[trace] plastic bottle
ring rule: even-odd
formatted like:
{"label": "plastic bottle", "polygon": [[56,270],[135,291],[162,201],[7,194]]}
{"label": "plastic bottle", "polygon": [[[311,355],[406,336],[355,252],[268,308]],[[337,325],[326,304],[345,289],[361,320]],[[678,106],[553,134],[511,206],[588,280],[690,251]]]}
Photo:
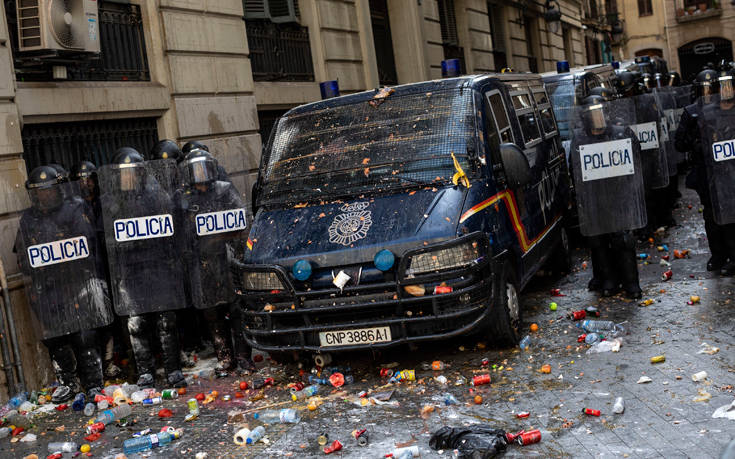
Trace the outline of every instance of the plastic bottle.
{"label": "plastic bottle", "polygon": [[77,443],[73,442],[53,442],[48,444],[48,452],[52,453],[57,452],[65,452],[69,453],[78,451],[78,447]]}
{"label": "plastic bottle", "polygon": [[600,341],[601,337],[598,333],[590,333],[586,335],[585,339],[585,343],[588,344],[592,344],[597,342]]}
{"label": "plastic bottle", "polygon": [[106,425],[111,423],[115,421],[126,417],[130,415],[132,411],[131,407],[127,404],[123,404],[112,409],[105,410],[97,416],[96,422],[101,422]]}
{"label": "plastic bottle", "polygon": [[96,406],[95,404],[90,402],[86,404],[83,411],[84,415],[88,417],[93,415],[95,411]]}
{"label": "plastic bottle", "polygon": [[144,390],[139,390],[135,392],[130,395],[130,399],[135,403],[141,403],[145,399],[153,397],[155,393],[155,389],[142,389]]}
{"label": "plastic bottle", "polygon": [[114,391],[113,396],[112,395],[115,404],[117,405],[121,405],[127,403],[127,398],[122,388],[119,388]]}
{"label": "plastic bottle", "polygon": [[81,411],[83,410],[85,406],[85,402],[86,398],[84,393],[77,393],[72,403],[72,409],[75,411]]}
{"label": "plastic bottle", "polygon": [[106,410],[109,406],[109,402],[105,399],[98,401],[97,404],[97,409],[101,411],[102,410]]}
{"label": "plastic bottle", "polygon": [[135,384],[124,383],[121,387],[126,396],[126,397],[130,398],[132,394],[140,390],[139,386]]}
{"label": "plastic bottle", "polygon": [[161,432],[154,434],[133,438],[124,441],[123,448],[125,455],[145,451],[158,447],[163,447],[171,443],[175,439],[180,438],[181,434],[180,429],[172,433],[170,432]]}
{"label": "plastic bottle", "polygon": [[459,404],[458,399],[457,401],[456,397],[449,393],[445,393],[443,396],[444,403],[448,406],[451,405]]}
{"label": "plastic bottle", "polygon": [[6,417],[6,423],[9,425],[13,425],[17,427],[20,427],[26,430],[31,427],[31,422],[29,418],[25,415],[17,413],[15,413]]}
{"label": "plastic bottle", "polygon": [[33,411],[36,407],[34,404],[29,401],[24,401],[18,408],[19,413],[20,412],[29,412]]}
{"label": "plastic bottle", "polygon": [[328,379],[324,378],[320,378],[314,375],[309,375],[308,380],[309,384],[317,384],[326,385],[329,383]]}
{"label": "plastic bottle", "polygon": [[118,385],[110,385],[106,387],[103,390],[104,395],[111,397],[115,397],[114,396],[115,391],[119,389],[121,387]]}
{"label": "plastic bottle", "polygon": [[291,392],[291,396],[293,401],[302,400],[311,397],[318,393],[319,386],[315,384],[315,385],[308,386],[300,391],[295,391]]}
{"label": "plastic bottle", "polygon": [[266,410],[259,413],[255,413],[254,418],[266,424],[281,423],[297,423],[301,420],[298,414],[294,409],[285,408],[287,409],[275,410]]}
{"label": "plastic bottle", "polygon": [[259,426],[257,427],[251,431],[246,440],[246,444],[249,445],[253,444],[257,442],[264,437],[265,433],[265,429],[263,426]]}
{"label": "plastic bottle", "polygon": [[527,335],[520,341],[519,346],[522,351],[528,351],[530,347],[531,343],[531,339],[530,335]]}
{"label": "plastic bottle", "polygon": [[7,404],[13,409],[17,409],[22,403],[28,400],[28,393],[26,392],[20,392],[10,399]]}
{"label": "plastic bottle", "polygon": [[8,436],[9,436],[12,431],[13,430],[9,428],[11,427],[4,427],[0,428],[0,439],[4,438]]}
{"label": "plastic bottle", "polygon": [[624,405],[624,401],[622,397],[617,397],[614,403],[613,409],[613,413],[617,414],[621,414],[623,413],[625,408]]}

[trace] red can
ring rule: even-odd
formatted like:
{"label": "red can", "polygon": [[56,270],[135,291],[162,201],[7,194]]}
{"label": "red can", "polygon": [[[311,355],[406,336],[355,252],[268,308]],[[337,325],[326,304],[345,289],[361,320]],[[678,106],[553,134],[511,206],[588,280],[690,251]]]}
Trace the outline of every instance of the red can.
{"label": "red can", "polygon": [[505,438],[506,438],[507,443],[513,443],[518,437],[524,433],[525,433],[525,430],[521,430],[520,432],[516,433],[506,432]]}
{"label": "red can", "polygon": [[550,294],[554,297],[559,297],[566,296],[566,295],[561,293],[560,289],[556,288],[555,289],[551,289]]}
{"label": "red can", "polygon": [[582,334],[578,336],[577,341],[577,342],[581,343],[585,342],[585,341],[587,334]]}
{"label": "red can", "polygon": [[599,417],[601,414],[600,410],[593,409],[589,408],[583,408],[582,413],[588,415],[595,416]]}
{"label": "red can", "polygon": [[380,371],[380,376],[383,378],[388,378],[392,377],[393,373],[393,370],[388,368],[381,368]]}
{"label": "red can", "polygon": [[491,382],[491,378],[489,374],[483,374],[485,375],[480,375],[473,377],[472,384],[474,386],[476,386],[488,384]]}
{"label": "red can", "polygon": [[484,366],[488,366],[489,364],[489,358],[483,358],[481,362],[481,365]]}
{"label": "red can", "polygon": [[540,430],[536,429],[528,432],[523,432],[516,438],[516,442],[520,445],[523,446],[531,444],[538,443],[541,441],[541,434]]}
{"label": "red can", "polygon": [[437,286],[435,286],[433,294],[434,292],[435,296],[437,294],[443,294],[452,293],[453,289],[451,286],[441,285]]}
{"label": "red can", "polygon": [[299,381],[294,383],[292,389],[296,391],[301,391],[305,387],[303,383]]}
{"label": "red can", "polygon": [[343,446],[339,441],[340,440],[336,440],[329,446],[324,448],[324,450],[323,450],[325,454],[328,454],[341,450]]}
{"label": "red can", "polygon": [[517,418],[528,418],[530,416],[530,412],[521,412],[517,414]]}
{"label": "red can", "polygon": [[664,272],[661,277],[662,281],[666,281],[670,280],[673,276],[673,271],[671,270],[667,270],[669,271]]}
{"label": "red can", "polygon": [[98,422],[87,426],[86,430],[87,434],[93,434],[101,432],[105,430],[105,424],[101,422]]}
{"label": "red can", "polygon": [[586,316],[586,311],[584,310],[580,310],[578,311],[574,311],[569,313],[568,316],[571,320],[575,320],[575,321],[584,319]]}
{"label": "red can", "polygon": [[57,406],[56,405],[55,410],[60,411],[66,410],[68,407],[68,405],[66,404],[61,404]]}

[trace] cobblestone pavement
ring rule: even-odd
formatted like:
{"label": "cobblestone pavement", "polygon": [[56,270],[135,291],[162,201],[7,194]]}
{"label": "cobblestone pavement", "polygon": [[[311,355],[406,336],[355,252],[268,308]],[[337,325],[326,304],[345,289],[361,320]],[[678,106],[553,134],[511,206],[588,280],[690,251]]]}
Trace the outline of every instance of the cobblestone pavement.
{"label": "cobblestone pavement", "polygon": [[[458,426],[481,422],[510,431],[539,428],[543,436],[540,443],[523,447],[512,444],[505,453],[506,457],[718,457],[728,442],[735,437],[735,420],[711,418],[715,409],[735,400],[735,355],[732,338],[735,334],[734,280],[721,278],[704,270],[708,254],[697,197],[687,192],[676,215],[680,225],[655,243],[674,249],[690,249],[691,259],[672,259],[673,278],[666,283],[661,280],[660,254],[655,246],[643,245],[637,251],[650,254],[650,264],[639,265],[644,298],[655,300],[648,307],[616,297],[600,300],[586,289],[592,270],[582,268],[587,256],[583,250],[575,253],[575,272],[563,278],[539,277],[523,292],[524,326],[539,325],[528,353],[517,349],[495,350],[467,338],[422,346],[410,352],[403,348],[377,355],[353,353],[338,356],[337,365],[350,365],[357,382],[342,392],[324,390],[322,402],[315,411],[305,410],[305,403],[288,403],[285,385],[299,376],[297,365],[266,365],[258,372],[262,377],[275,376],[277,384],[259,401],[248,400],[257,392],[247,391],[244,398],[207,404],[198,420],[185,424],[186,397],[215,388],[222,394],[233,394],[234,377],[195,384],[183,399],[152,408],[134,407],[134,426],[111,426],[92,446],[95,457],[119,454],[123,440],[136,431],[149,427],[155,430],[166,424],[155,415],[160,407],[173,408],[174,415],[168,424],[184,428],[184,436],[173,445],[156,451],[151,457],[191,457],[205,450],[212,457],[324,457],[316,438],[324,432],[345,446],[336,456],[378,458],[395,449],[397,444],[416,443],[423,457],[452,457],[452,451],[436,452],[428,448],[429,435],[443,425]],[[237,447],[231,440],[237,425],[227,422],[228,413],[279,403],[301,409],[302,421],[295,425],[267,426],[267,442],[251,447]],[[0,457],[21,457],[31,452],[45,457],[47,443],[53,439],[84,443],[82,429],[87,420],[77,413],[55,413],[38,421],[32,431],[40,436],[35,443],[12,443],[0,439]],[[564,313],[593,305],[599,307],[602,319],[626,323],[621,351],[614,353],[586,354],[588,345],[577,343],[578,331]],[[399,368],[416,368],[418,381],[377,389],[387,381],[379,379],[377,368],[388,362],[399,362]],[[355,395],[362,389],[395,390],[391,399],[399,402],[399,406],[358,406]],[[460,375],[468,379],[482,371],[481,359],[490,360],[492,383],[470,391],[470,385],[453,385]],[[444,360],[452,366],[441,373],[421,370],[421,362]],[[360,448],[349,433],[358,428],[367,428],[371,444]],[[625,413],[613,415],[612,408],[616,396],[625,399]],[[450,391],[461,403],[445,407],[442,394]],[[698,353],[703,342],[720,348],[716,354]],[[443,373],[451,384],[442,387],[431,377]],[[693,383],[691,374],[706,370],[707,380]],[[584,407],[601,410],[600,418],[581,414]],[[435,411],[423,417],[419,414],[425,405],[436,405]],[[652,364],[649,358],[665,354],[665,362]],[[566,296],[551,297],[551,288],[558,288]],[[482,404],[474,404],[471,399],[478,394],[484,398]],[[550,374],[539,372],[543,364],[551,365]],[[636,384],[643,375],[652,379],[648,384]],[[521,411],[531,412],[526,420],[515,417]],[[687,304],[693,294],[701,298],[700,303]],[[250,413],[245,413],[251,428],[257,425]],[[549,310],[550,301],[558,303],[558,311]],[[64,432],[53,430],[64,425]]]}

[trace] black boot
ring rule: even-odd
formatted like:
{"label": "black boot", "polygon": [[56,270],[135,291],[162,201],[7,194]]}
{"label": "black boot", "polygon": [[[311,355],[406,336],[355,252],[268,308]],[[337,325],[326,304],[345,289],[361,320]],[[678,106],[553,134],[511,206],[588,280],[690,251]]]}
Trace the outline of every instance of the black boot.
{"label": "black boot", "polygon": [[633,299],[638,299],[642,297],[642,292],[639,282],[639,274],[635,251],[635,238],[632,232],[628,231],[617,233],[613,236],[612,245],[613,250],[616,254],[617,260],[617,268],[626,297]]}
{"label": "black boot", "polygon": [[95,330],[86,330],[77,334],[78,337],[75,344],[76,357],[78,365],[78,371],[82,385],[87,390],[104,386],[104,381],[101,357],[97,347],[97,338]]}
{"label": "black boot", "polygon": [[158,314],[157,319],[157,327],[158,335],[162,351],[162,355],[163,365],[167,375],[170,375],[177,371],[181,373],[181,368],[179,350],[180,352],[176,320],[176,315],[174,311],[167,311]]}
{"label": "black boot", "polygon": [[44,342],[48,348],[59,385],[53,393],[52,398],[52,403],[59,403],[70,400],[77,393],[81,391],[81,386],[78,376],[76,375],[77,363],[70,337],[61,337],[48,340]]}
{"label": "black boot", "polygon": [[232,349],[232,343],[229,335],[229,327],[225,320],[226,307],[215,307],[204,310],[204,316],[212,338],[218,361],[216,371],[220,374],[231,370],[233,366]]}
{"label": "black boot", "polygon": [[155,365],[154,357],[152,353],[148,327],[151,315],[145,313],[144,315],[132,316],[128,317],[127,322],[131,345],[135,359],[139,378],[137,385],[141,387],[152,387],[154,383]]}

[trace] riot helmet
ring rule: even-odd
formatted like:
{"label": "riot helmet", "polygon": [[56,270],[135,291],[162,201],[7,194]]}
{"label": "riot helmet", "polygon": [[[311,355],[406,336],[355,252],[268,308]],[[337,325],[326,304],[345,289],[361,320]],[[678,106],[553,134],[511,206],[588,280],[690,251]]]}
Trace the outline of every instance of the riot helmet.
{"label": "riot helmet", "polygon": [[178,163],[182,158],[182,152],[175,141],[169,139],[165,139],[158,142],[153,148],[150,153],[150,157],[152,160],[169,159],[175,159]]}
{"label": "riot helmet", "polygon": [[97,178],[97,168],[91,161],[81,161],[73,166],[71,176],[72,180],[79,182],[81,194],[86,200],[92,200],[97,194],[98,179]]}
{"label": "riot helmet", "polygon": [[630,71],[625,70],[619,72],[616,81],[618,89],[618,93],[624,96],[629,95],[634,95],[636,88],[636,75]]}
{"label": "riot helmet", "polygon": [[694,82],[695,97],[703,99],[704,103],[709,103],[711,100],[711,95],[719,93],[719,87],[718,80],[719,76],[716,71],[709,69],[705,69],[696,75]]}
{"label": "riot helmet", "polygon": [[57,163],[49,163],[48,166],[53,168],[57,173],[59,175],[61,183],[62,182],[66,182],[70,180],[70,175],[68,170],[61,165]]}
{"label": "riot helmet", "polygon": [[590,95],[583,100],[581,106],[581,117],[584,128],[588,133],[596,135],[602,133],[607,127],[604,105],[606,101],[602,96],[596,95]]}
{"label": "riot helmet", "polygon": [[183,146],[181,151],[184,155],[188,155],[191,151],[196,149],[203,150],[207,152],[209,152],[209,148],[204,144],[196,140],[195,140],[187,142],[184,146]]}
{"label": "riot helmet", "polygon": [[117,150],[112,162],[119,171],[120,191],[134,191],[142,187],[145,173],[144,164],[144,160],[138,151],[130,147],[123,147]]}
{"label": "riot helmet", "polygon": [[651,74],[646,72],[644,72],[641,76],[643,84],[644,85],[646,89],[651,89],[656,87],[655,80]]}
{"label": "riot helmet", "polygon": [[51,211],[59,207],[63,202],[63,194],[59,186],[63,181],[57,170],[49,165],[34,168],[29,175],[25,185],[28,192],[33,207],[43,212]]}
{"label": "riot helmet", "polygon": [[720,99],[721,102],[733,103],[735,98],[735,88],[733,85],[733,71],[727,71],[722,73],[718,79]]}
{"label": "riot helmet", "polygon": [[668,80],[665,80],[662,74],[657,72],[654,76],[655,86],[657,88],[661,88],[668,85]]}
{"label": "riot helmet", "polygon": [[194,149],[187,154],[185,159],[186,181],[189,185],[206,185],[216,180],[218,175],[216,160],[212,156],[208,151],[198,149]]}
{"label": "riot helmet", "polygon": [[668,84],[670,86],[677,86],[681,85],[681,78],[678,72],[672,71],[668,74],[669,81]]}

